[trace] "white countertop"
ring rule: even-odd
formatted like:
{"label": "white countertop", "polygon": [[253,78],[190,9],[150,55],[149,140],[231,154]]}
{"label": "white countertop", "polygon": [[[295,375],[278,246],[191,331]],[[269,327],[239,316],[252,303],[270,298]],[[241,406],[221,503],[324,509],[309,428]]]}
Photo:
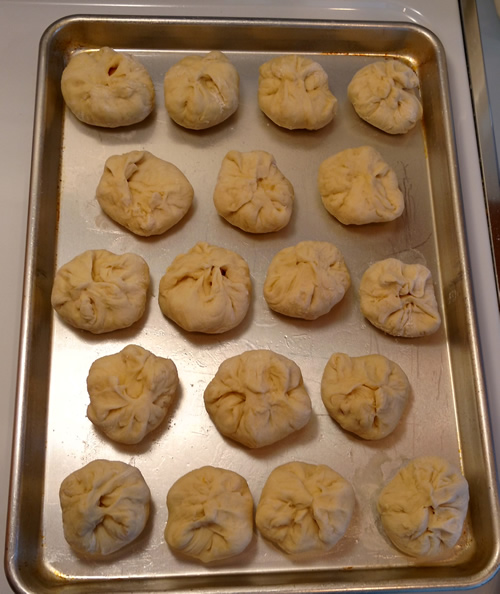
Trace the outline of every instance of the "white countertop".
{"label": "white countertop", "polygon": [[[97,0],[87,3],[72,0],[47,2],[37,1],[0,0],[0,128],[3,147],[0,163],[0,194],[4,215],[0,218],[1,268],[7,289],[3,296],[1,314],[2,334],[0,364],[2,387],[0,402],[1,473],[5,478],[0,487],[0,524],[2,539],[5,533],[12,433],[14,414],[25,244],[38,47],[39,40],[46,27],[59,18],[71,14],[127,14],[161,16],[241,16],[391,20],[415,22],[431,29],[444,44],[447,54],[468,240],[480,336],[492,424],[496,429],[496,455],[500,454],[500,367],[497,362],[500,349],[500,319],[482,194],[480,172],[475,142],[469,142],[474,133],[463,48],[460,32],[459,9],[455,0],[364,1],[312,0],[305,5],[304,0],[244,1],[196,1],[174,2],[122,0],[118,2]],[[500,590],[500,574],[495,579],[476,591],[482,594],[498,594]],[[11,592],[3,572],[0,578],[0,593]],[[500,57],[500,38],[488,40],[488,47],[497,48]],[[494,14],[494,0],[481,0],[492,4]]]}

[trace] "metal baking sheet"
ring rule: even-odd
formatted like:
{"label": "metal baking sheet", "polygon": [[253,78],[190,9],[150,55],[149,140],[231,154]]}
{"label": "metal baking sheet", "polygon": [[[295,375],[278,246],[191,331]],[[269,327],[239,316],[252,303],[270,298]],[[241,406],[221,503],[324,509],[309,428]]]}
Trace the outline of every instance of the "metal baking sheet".
{"label": "metal baking sheet", "polygon": [[[412,24],[271,20],[74,17],[55,22],[43,35],[40,50],[17,407],[6,557],[7,575],[18,592],[271,592],[341,592],[474,587],[491,578],[499,564],[499,513],[491,443],[465,246],[444,49],[429,31]],[[232,560],[205,566],[173,554],[164,541],[167,490],[186,471],[208,464],[236,470],[246,478],[256,503],[270,470],[290,460],[329,464],[351,482],[356,492],[356,512],[345,536],[328,555],[288,558],[256,533],[247,551]],[[223,359],[252,348],[271,348],[299,364],[313,403],[313,417],[305,429],[275,445],[251,451],[219,436],[203,407],[203,391]],[[393,548],[382,533],[375,511],[376,495],[385,481],[410,457],[438,453],[461,467],[470,484],[471,502],[463,536],[448,559],[433,563],[412,560]],[[153,507],[147,530],[132,546],[105,562],[87,562],[73,554],[63,537],[58,488],[66,475],[96,458],[119,459],[138,466],[152,491]],[[139,446],[119,446],[100,436],[87,418],[86,375],[95,358],[116,352],[131,342],[176,361],[181,383],[179,398],[164,424]],[[152,289],[145,318],[129,329],[95,337],[66,327],[50,309],[50,292],[56,268],[90,247],[140,253],[151,267]],[[172,259],[201,240],[233,249],[247,260],[253,279],[252,309],[241,326],[223,335],[211,336],[185,333],[162,316],[157,303],[158,282]],[[143,148],[179,166],[195,188],[195,204],[185,219],[161,237],[145,239],[135,237],[103,215],[95,199],[95,190],[107,156]],[[320,399],[320,378],[329,356],[337,350],[355,356],[379,352],[400,363],[412,385],[411,401],[397,430],[379,442],[365,442],[342,431],[327,414]],[[59,86],[62,71],[72,52],[87,51],[106,45],[135,54],[150,71],[157,93],[156,110],[146,121],[130,128],[106,130],[80,124],[65,108]],[[343,253],[353,281],[345,298],[329,314],[314,321],[289,320],[268,310],[261,291],[268,264],[277,250],[305,239],[331,240]],[[376,147],[396,171],[407,203],[403,216],[391,223],[353,228],[341,225],[323,209],[317,188],[317,170],[322,160],[341,149],[368,144]],[[211,196],[222,158],[229,149],[270,151],[295,188],[296,200],[291,222],[282,232],[251,237],[226,223],[215,212]],[[373,328],[360,314],[358,292],[361,275],[372,262],[390,256],[427,265],[432,271],[443,324],[437,333],[425,339],[392,338]],[[197,132],[182,129],[168,118],[163,103],[163,75],[181,56],[215,49],[226,52],[241,76],[241,103],[235,115],[215,128]],[[289,131],[276,127],[259,111],[256,97],[259,65],[272,56],[296,52],[316,59],[328,71],[330,86],[339,103],[335,121],[319,131]],[[406,136],[389,136],[358,119],[346,97],[346,85],[362,65],[387,56],[403,59],[419,72],[424,121]]]}

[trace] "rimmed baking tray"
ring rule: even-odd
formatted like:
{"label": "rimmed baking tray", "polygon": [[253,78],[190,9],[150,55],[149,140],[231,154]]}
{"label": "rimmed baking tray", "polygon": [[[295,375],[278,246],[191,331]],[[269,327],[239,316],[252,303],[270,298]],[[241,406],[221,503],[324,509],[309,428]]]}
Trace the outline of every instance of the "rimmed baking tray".
{"label": "rimmed baking tray", "polygon": [[[40,47],[18,393],[5,567],[11,584],[19,592],[271,592],[341,592],[475,587],[492,577],[499,564],[499,513],[495,474],[464,235],[444,49],[428,30],[411,24],[241,19],[131,18],[76,16],[57,21],[44,34]],[[207,464],[233,469],[246,477],[256,503],[269,471],[290,459],[329,464],[354,484],[357,508],[347,533],[330,554],[298,559],[286,557],[256,533],[247,551],[230,561],[204,566],[172,554],[163,538],[166,515],[165,497],[171,484],[188,470]],[[203,407],[203,390],[224,358],[252,348],[270,348],[291,358],[300,366],[314,406],[312,421],[302,431],[274,445],[251,452],[220,437]],[[464,534],[448,558],[434,563],[413,560],[395,550],[381,532],[374,503],[382,484],[409,458],[438,453],[461,467],[470,485],[471,501]],[[58,490],[63,477],[95,458],[119,459],[138,466],[152,489],[153,513],[145,534],[121,554],[98,564],[75,557],[63,537]],[[132,341],[175,361],[182,382],[178,401],[164,425],[138,446],[114,446],[94,429],[85,414],[88,401],[85,382],[89,367],[97,357],[116,352]],[[55,268],[89,248],[106,248],[115,252],[134,251],[146,258],[152,273],[152,290],[145,318],[130,329],[96,337],[66,327],[51,311],[50,295]],[[250,313],[239,328],[219,336],[189,335],[165,320],[157,305],[158,283],[170,261],[200,240],[234,249],[247,260],[252,274],[253,298]],[[107,156],[143,148],[179,166],[195,188],[195,204],[185,220],[155,240],[136,238],[104,216],[95,200],[95,190]],[[412,385],[411,403],[395,433],[378,442],[364,442],[342,431],[325,412],[319,393],[320,376],[330,355],[337,350],[356,356],[379,352],[400,363]],[[60,91],[61,73],[72,52],[92,50],[106,45],[135,54],[150,71],[158,93],[156,111],[141,124],[125,129],[98,129],[81,124],[65,108]],[[261,291],[269,261],[279,249],[305,239],[331,240],[344,254],[353,282],[345,298],[329,314],[313,322],[289,319],[269,311]],[[403,216],[390,223],[352,228],[341,225],[323,209],[315,181],[320,161],[342,149],[367,144],[375,146],[397,173],[407,203]],[[231,148],[242,151],[262,149],[273,153],[281,170],[294,185],[296,197],[292,221],[282,232],[250,237],[222,221],[213,208],[212,194],[221,160]],[[430,267],[444,324],[429,338],[397,339],[377,331],[360,314],[358,292],[360,277],[371,262],[391,256]],[[239,70],[242,95],[237,113],[220,126],[199,133],[182,129],[169,119],[163,105],[162,84],[165,71],[182,56],[217,49],[225,52]],[[308,55],[323,65],[339,105],[335,121],[318,132],[289,131],[276,127],[258,109],[256,96],[259,64],[283,52]],[[406,136],[389,136],[358,119],[346,97],[347,84],[361,65],[392,56],[409,63],[420,76],[424,121]]]}

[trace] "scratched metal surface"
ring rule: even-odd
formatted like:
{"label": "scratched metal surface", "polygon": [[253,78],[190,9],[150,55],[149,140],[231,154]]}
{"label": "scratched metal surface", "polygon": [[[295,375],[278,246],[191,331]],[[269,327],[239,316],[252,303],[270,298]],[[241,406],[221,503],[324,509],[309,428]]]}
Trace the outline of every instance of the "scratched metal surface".
{"label": "scratched metal surface", "polygon": [[[170,591],[193,588],[205,591],[331,591],[385,588],[401,589],[473,586],[488,578],[498,565],[498,515],[486,412],[463,238],[459,186],[454,163],[453,129],[448,100],[446,65],[440,43],[422,28],[397,24],[208,20],[130,19],[75,17],[53,27],[42,41],[38,94],[19,394],[8,544],[8,570],[16,589],[27,592]],[[329,554],[289,559],[256,533],[248,549],[236,558],[206,567],[171,553],[163,538],[167,490],[183,473],[206,464],[235,470],[247,479],[256,504],[270,470],[292,459],[327,464],[351,481],[356,493],[356,512],[345,536]],[[303,430],[272,446],[252,451],[222,438],[211,422],[203,406],[203,390],[225,358],[253,348],[269,348],[294,360],[300,367],[313,404],[312,420]],[[437,453],[461,467],[471,484],[471,509],[464,534],[448,558],[436,565],[415,562],[396,551],[383,536],[375,511],[375,499],[383,483],[409,458]],[[96,458],[119,459],[138,466],[152,491],[153,507],[147,531],[125,551],[102,564],[85,562],[72,553],[63,536],[57,489],[66,475]],[[182,388],[164,424],[137,446],[118,446],[99,434],[85,415],[88,399],[85,380],[91,363],[98,357],[116,352],[131,342],[175,360]],[[151,267],[152,287],[145,318],[129,329],[96,337],[67,327],[50,311],[50,288],[55,269],[82,251],[104,247],[117,253],[131,251],[142,255]],[[188,334],[164,318],[157,303],[158,282],[172,259],[201,240],[233,249],[248,261],[254,290],[249,315],[238,328],[218,336]],[[156,111],[144,122],[129,129],[107,130],[82,125],[64,108],[57,85],[69,53],[91,49],[102,44],[132,52],[147,66],[157,89]],[[184,220],[159,238],[137,238],[106,217],[95,200],[95,190],[107,156],[143,148],[180,167],[195,189],[194,205]],[[320,378],[329,356],[337,350],[355,356],[378,352],[396,361],[407,373],[412,389],[409,405],[396,431],[379,442],[365,442],[341,430],[326,413],[320,397]],[[375,146],[396,171],[405,197],[405,213],[395,222],[356,228],[342,226],[323,209],[317,188],[317,170],[322,160],[340,150],[366,144]],[[261,291],[269,262],[279,249],[306,239],[330,240],[343,252],[353,283],[342,302],[317,321],[293,320],[269,311]],[[230,150],[269,150],[294,187],[296,198],[291,223],[279,233],[256,236],[243,233],[218,217],[211,196],[223,155]],[[399,339],[384,335],[365,321],[359,309],[358,286],[364,270],[375,261],[390,256],[427,265],[432,271],[443,322],[441,329],[429,338]],[[290,131],[278,128],[259,111],[256,96],[259,64],[284,52],[305,53],[322,64],[339,103],[335,121],[318,132]],[[221,48],[238,68],[241,81],[239,110],[226,123],[202,132],[187,131],[170,121],[163,104],[163,77],[168,67],[185,55]],[[408,61],[421,76],[424,122],[405,136],[389,136],[358,119],[346,97],[347,84],[358,68],[387,54]]]}

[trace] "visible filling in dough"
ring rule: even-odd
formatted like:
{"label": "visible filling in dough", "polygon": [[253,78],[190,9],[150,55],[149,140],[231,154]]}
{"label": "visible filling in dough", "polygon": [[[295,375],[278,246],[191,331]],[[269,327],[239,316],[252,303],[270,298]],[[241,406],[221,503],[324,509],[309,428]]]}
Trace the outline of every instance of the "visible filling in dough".
{"label": "visible filling in dough", "polygon": [[142,121],[152,112],[155,102],[155,94],[153,82],[145,67],[134,57],[125,53],[115,51],[107,46],[95,52],[81,52],[72,57],[63,72],[61,82],[61,88],[64,99],[68,107],[78,119],[87,124],[112,128],[131,125]]}
{"label": "visible filling in dough", "polygon": [[217,334],[225,332],[235,327],[242,322],[249,308],[251,291],[251,280],[248,266],[244,259],[233,251],[203,242],[199,242],[189,251],[176,257],[161,279],[159,287],[159,304],[163,314],[187,331]]}

